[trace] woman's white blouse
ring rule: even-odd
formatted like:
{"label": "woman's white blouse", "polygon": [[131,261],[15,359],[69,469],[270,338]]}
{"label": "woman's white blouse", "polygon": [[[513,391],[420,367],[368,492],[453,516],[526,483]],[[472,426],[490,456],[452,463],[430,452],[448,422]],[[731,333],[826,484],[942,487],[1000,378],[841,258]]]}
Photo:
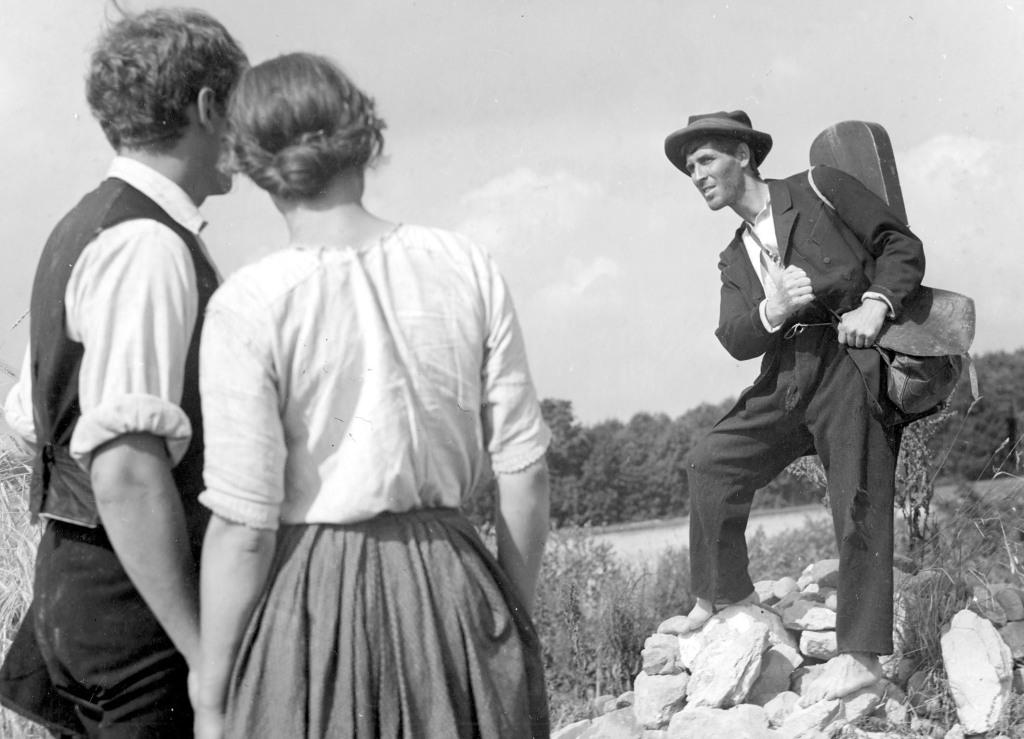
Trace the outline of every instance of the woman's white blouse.
{"label": "woman's white blouse", "polygon": [[379,242],[362,250],[335,246],[293,245],[235,273],[215,294],[208,306],[201,344],[200,376],[205,436],[205,490],[200,500],[220,516],[259,528],[275,528],[281,523],[353,523],[385,512],[427,507],[455,507],[487,477],[489,466],[498,474],[518,471],[540,459],[550,440],[529,371],[522,337],[508,289],[488,254],[456,233],[416,226],[400,226]]}

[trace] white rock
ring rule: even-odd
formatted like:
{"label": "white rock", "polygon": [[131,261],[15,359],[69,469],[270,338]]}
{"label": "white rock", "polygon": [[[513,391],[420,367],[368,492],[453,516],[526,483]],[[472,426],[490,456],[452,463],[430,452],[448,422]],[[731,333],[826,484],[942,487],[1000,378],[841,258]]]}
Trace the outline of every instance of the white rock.
{"label": "white rock", "polygon": [[784,721],[787,716],[797,709],[797,705],[800,697],[797,693],[790,691],[786,691],[780,693],[764,705],[764,709],[769,722],[769,726],[775,728],[779,727]]}
{"label": "white rock", "polygon": [[1017,660],[1024,659],[1024,621],[1013,621],[998,629],[1000,635],[1009,648],[1013,659]]}
{"label": "white rock", "polygon": [[885,690],[885,685],[879,683],[851,694],[840,699],[841,709],[837,717],[826,729],[826,733],[835,733],[844,726],[855,722],[872,714],[882,701]]}
{"label": "white rock", "polygon": [[650,675],[665,674],[674,674],[682,671],[683,667],[680,663],[679,637],[669,634],[657,633],[648,637],[641,652],[642,666],[643,671]]}
{"label": "white rock", "polygon": [[909,721],[911,711],[906,694],[896,685],[891,683],[886,683],[883,699],[875,709],[873,715],[878,718],[883,719],[896,726],[902,726]]}
{"label": "white rock", "polygon": [[994,596],[991,590],[984,586],[979,585],[973,588],[974,598],[972,604],[972,609],[986,619],[998,626],[1004,625],[1007,621],[1007,615],[1004,608]]}
{"label": "white rock", "polygon": [[591,720],[582,720],[567,725],[559,729],[551,734],[551,739],[576,739],[585,731],[590,727]]}
{"label": "white rock", "polygon": [[702,632],[706,641],[719,638],[716,633],[720,630],[728,630],[742,634],[760,624],[768,628],[769,645],[785,644],[793,648],[797,648],[797,641],[787,629],[779,615],[754,604],[741,604],[727,607],[715,615],[704,625]]}
{"label": "white rock", "polygon": [[811,658],[823,660],[828,660],[838,655],[837,637],[835,631],[803,631],[801,634],[799,648],[801,653]]}
{"label": "white rock", "polygon": [[706,642],[705,638],[702,632],[698,631],[680,635],[677,637],[677,641],[680,665],[684,670],[692,671],[692,667],[698,655],[704,650]]}
{"label": "white rock", "polygon": [[807,610],[799,617],[795,621],[796,627],[802,630],[822,631],[833,630],[836,628],[836,611],[823,606],[813,606]]}
{"label": "white rock", "polygon": [[780,727],[780,731],[789,739],[807,739],[823,734],[823,730],[833,722],[841,710],[841,702],[837,700],[827,700],[818,702],[806,708],[798,708],[788,715]]}
{"label": "white rock", "polygon": [[995,597],[1003,609],[1008,621],[1020,621],[1024,620],[1024,598],[1019,590],[1011,587],[1006,587],[999,590],[995,593]]}
{"label": "white rock", "polygon": [[784,625],[787,629],[798,630],[802,628],[798,624],[799,620],[803,618],[806,613],[815,608],[821,607],[819,604],[801,594],[800,598],[792,602],[780,610],[781,617]]}
{"label": "white rock", "polygon": [[762,657],[761,670],[746,699],[748,703],[762,706],[780,693],[788,691],[793,671],[802,663],[803,658],[799,651],[787,645],[781,644],[769,648]]}
{"label": "white rock", "polygon": [[798,587],[797,581],[793,578],[788,576],[779,579],[775,582],[775,586],[773,592],[773,596],[778,600],[780,600],[792,592],[797,591]]}
{"label": "white rock", "polygon": [[814,568],[814,563],[811,563],[804,568],[797,580],[798,589],[801,590],[813,582],[811,575]]}
{"label": "white rock", "polygon": [[715,630],[713,638],[707,633],[708,640],[705,649],[699,653],[694,661],[687,691],[687,705],[718,708],[736,705],[744,701],[759,673],[763,654],[769,646],[769,628],[759,621],[749,621],[742,632],[722,625]]}
{"label": "white rock", "polygon": [[810,581],[824,587],[834,588],[838,586],[839,559],[824,559],[812,565],[808,574]]}
{"label": "white rock", "polygon": [[775,581],[771,580],[762,580],[754,583],[754,591],[757,597],[758,604],[770,605],[778,600],[774,595]]}
{"label": "white rock", "polygon": [[669,675],[650,675],[640,672],[634,682],[634,701],[632,709],[638,723],[647,728],[659,728],[667,724],[672,715],[681,709],[686,699],[687,686],[690,677],[686,672]]}
{"label": "white rock", "polygon": [[966,733],[986,733],[995,726],[1010,695],[1012,679],[1012,657],[1009,649],[991,623],[967,609],[956,613],[940,640],[944,665],[960,721]]}
{"label": "white rock", "polygon": [[806,585],[801,589],[801,593],[812,598],[812,599],[816,599],[821,590],[821,586],[817,583],[812,582]]}
{"label": "white rock", "polygon": [[581,739],[630,739],[641,736],[644,732],[643,727],[638,723],[633,711],[628,708],[624,708],[605,714],[591,721],[591,726],[581,735]]}
{"label": "white rock", "polygon": [[769,730],[767,716],[760,707],[744,704],[727,710],[707,707],[688,707],[672,717],[668,727],[669,739],[692,739],[696,737],[705,737],[709,739],[716,737],[727,737],[731,739],[771,739],[778,734]]}

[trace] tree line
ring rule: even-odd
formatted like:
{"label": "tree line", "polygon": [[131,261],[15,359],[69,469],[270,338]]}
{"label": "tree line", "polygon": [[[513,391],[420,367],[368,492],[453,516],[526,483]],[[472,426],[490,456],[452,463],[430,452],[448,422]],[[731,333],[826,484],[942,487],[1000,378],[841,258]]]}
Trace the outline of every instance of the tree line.
{"label": "tree line", "polygon": [[[542,412],[553,433],[547,459],[551,480],[551,517],[556,526],[599,525],[685,516],[690,511],[685,462],[689,450],[735,402],[731,397],[718,404],[703,403],[674,419],[663,413],[637,413],[627,421],[609,420],[586,426],[575,417],[571,400],[543,399]],[[927,442],[932,472],[944,481],[987,479],[1000,471],[1016,473],[1020,467],[1021,412],[1024,408],[1024,348],[1015,352],[992,352],[973,358],[983,397],[973,403],[966,373],[951,398],[946,413]],[[755,496],[755,507],[779,507],[820,501],[824,490],[805,475],[788,469]],[[465,502],[467,511],[477,523],[492,520],[494,484]]]}

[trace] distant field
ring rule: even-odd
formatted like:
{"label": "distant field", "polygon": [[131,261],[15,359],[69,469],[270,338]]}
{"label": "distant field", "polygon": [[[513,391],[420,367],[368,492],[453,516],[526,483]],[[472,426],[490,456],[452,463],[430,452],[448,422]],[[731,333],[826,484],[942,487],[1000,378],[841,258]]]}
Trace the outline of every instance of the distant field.
{"label": "distant field", "polygon": [[[668,520],[590,528],[586,530],[597,542],[610,544],[617,554],[625,560],[634,564],[642,564],[653,561],[661,552],[670,547],[689,547],[689,517]],[[827,520],[831,514],[822,504],[811,505],[782,509],[756,510],[751,513],[748,528],[748,537],[753,535],[761,528],[768,537],[784,531],[802,527],[806,522]]]}
{"label": "distant field", "polygon": [[[689,546],[689,517],[672,519],[588,528],[584,530],[598,542],[610,544],[617,555],[634,564],[643,564],[651,562],[664,550],[671,547],[680,548]],[[809,521],[818,522],[830,519],[830,512],[822,503],[781,509],[756,509],[751,512],[747,533],[748,539],[760,529],[769,537],[786,531],[800,528]],[[1019,480],[988,480],[973,483],[972,487],[989,495],[1004,494],[1003,488],[1018,491],[1022,488]],[[958,484],[937,485],[933,502],[933,515],[939,515],[939,509],[944,504],[955,504]],[[897,510],[897,526],[901,525]]]}

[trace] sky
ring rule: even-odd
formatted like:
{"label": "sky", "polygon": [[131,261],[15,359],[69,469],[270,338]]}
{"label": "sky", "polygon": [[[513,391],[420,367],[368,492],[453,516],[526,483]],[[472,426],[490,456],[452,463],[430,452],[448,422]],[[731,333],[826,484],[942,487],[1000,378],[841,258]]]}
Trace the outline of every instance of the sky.
{"label": "sky", "polygon": [[[640,411],[678,416],[697,405],[737,395],[757,375],[757,361],[733,361],[714,337],[718,314],[718,256],[739,223],[733,212],[709,212],[695,189],[663,156],[663,139],[695,113],[742,109],[776,142],[761,171],[777,179],[806,169],[808,147],[817,133],[840,120],[880,122],[892,138],[911,227],[927,246],[926,283],[973,296],[977,309],[976,353],[1024,347],[1023,268],[1019,214],[1024,202],[1024,63],[1024,3],[989,0],[862,0],[856,3],[813,0],[302,0],[192,0],[226,24],[254,63],[295,50],[329,55],[372,97],[387,123],[385,157],[368,176],[366,205],[384,218],[463,231],[491,251],[513,291],[539,395],[570,400],[580,421],[627,420]],[[29,293],[37,259],[52,225],[105,175],[112,153],[84,101],[84,76],[94,40],[116,11],[104,0],[0,1],[0,152],[7,177],[0,178],[0,362],[17,369],[27,340]],[[285,244],[286,230],[266,194],[240,179],[230,195],[206,201],[204,238],[225,275]],[[165,3],[121,0],[129,11]],[[0,372],[0,394],[13,382]]]}

